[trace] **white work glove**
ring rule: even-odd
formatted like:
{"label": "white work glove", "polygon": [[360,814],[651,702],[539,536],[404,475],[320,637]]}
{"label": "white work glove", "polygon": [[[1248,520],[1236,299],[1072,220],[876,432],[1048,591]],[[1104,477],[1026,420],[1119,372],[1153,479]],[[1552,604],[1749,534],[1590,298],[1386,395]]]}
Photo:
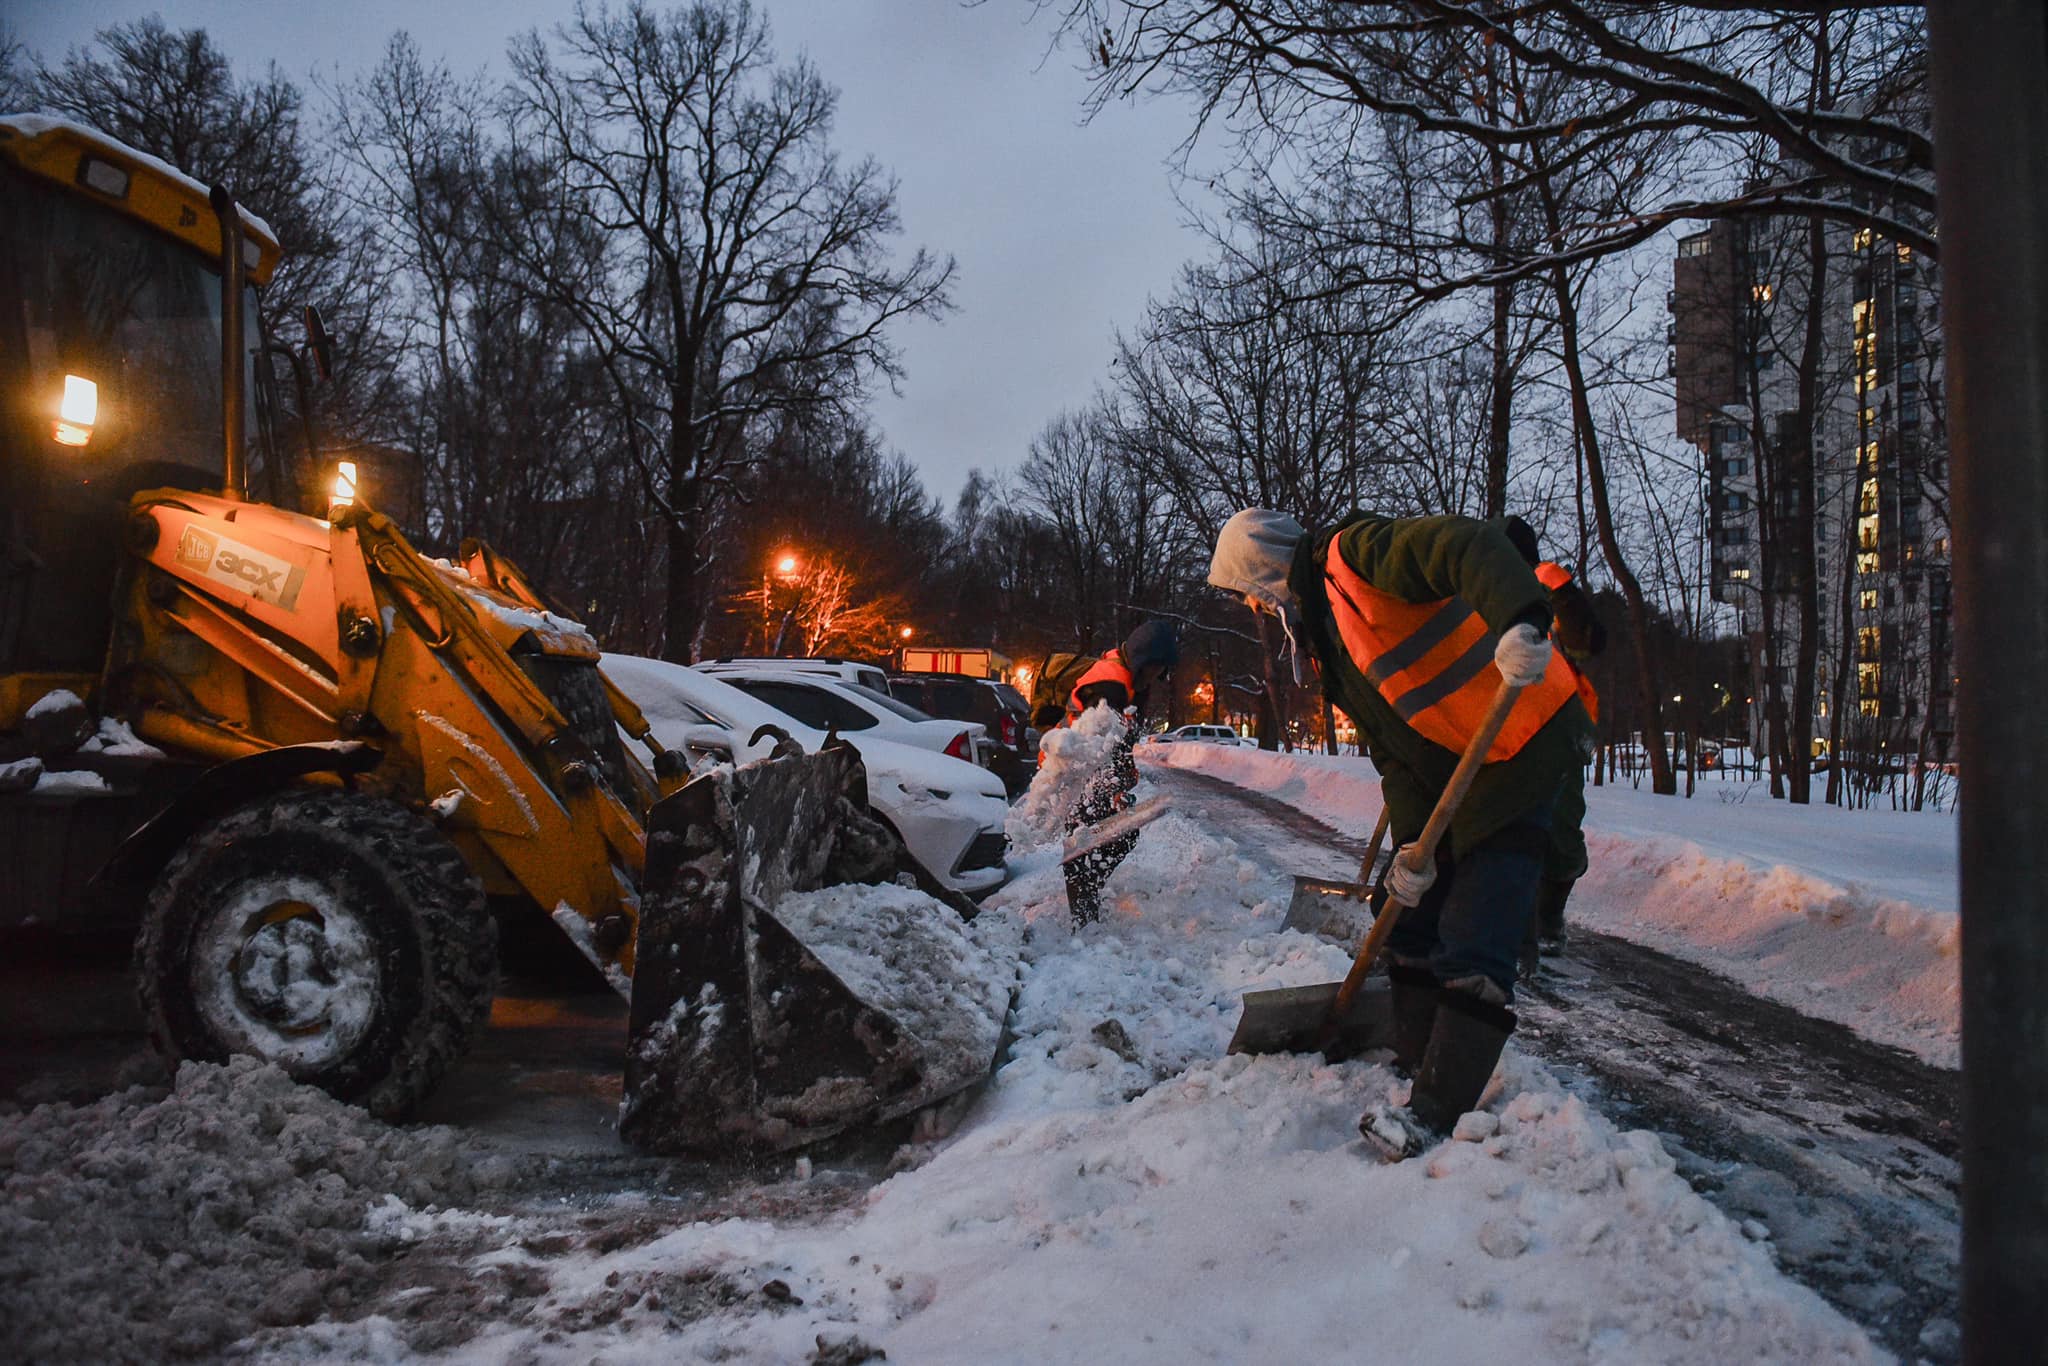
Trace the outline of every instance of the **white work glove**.
{"label": "white work glove", "polygon": [[1398,849],[1385,877],[1385,885],[1393,901],[1404,906],[1417,906],[1435,881],[1437,871],[1433,860],[1427,863],[1420,872],[1409,868],[1408,855],[1415,845],[1407,844]]}
{"label": "white work glove", "polygon": [[1553,648],[1549,640],[1528,623],[1518,623],[1502,635],[1495,650],[1494,662],[1505,680],[1513,685],[1526,687],[1542,681],[1551,659]]}

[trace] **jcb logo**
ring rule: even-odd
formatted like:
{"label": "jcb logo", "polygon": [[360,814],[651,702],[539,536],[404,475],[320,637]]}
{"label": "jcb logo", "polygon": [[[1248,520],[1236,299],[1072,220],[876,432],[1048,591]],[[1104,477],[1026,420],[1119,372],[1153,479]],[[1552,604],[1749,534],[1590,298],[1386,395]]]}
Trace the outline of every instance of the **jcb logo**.
{"label": "jcb logo", "polygon": [[186,526],[181,533],[176,556],[177,562],[203,570],[209,568],[214,562],[218,543],[214,536],[196,527]]}
{"label": "jcb logo", "polygon": [[229,551],[221,551],[211,565],[216,574],[247,581],[253,593],[281,594],[285,566],[267,566]]}

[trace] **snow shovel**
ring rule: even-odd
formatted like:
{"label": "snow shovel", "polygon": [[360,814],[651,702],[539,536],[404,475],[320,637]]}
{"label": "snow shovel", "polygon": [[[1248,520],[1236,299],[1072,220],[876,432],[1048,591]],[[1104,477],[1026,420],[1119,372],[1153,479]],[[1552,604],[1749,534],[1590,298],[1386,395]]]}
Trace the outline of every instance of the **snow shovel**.
{"label": "snow shovel", "polygon": [[[1382,906],[1360,946],[1344,981],[1245,993],[1243,1012],[1227,1051],[1231,1053],[1317,1052],[1334,1061],[1380,1046],[1391,1030],[1391,1014],[1387,991],[1361,991],[1364,981],[1404,907],[1397,903]],[[1503,679],[1488,713],[1466,747],[1419,838],[1406,853],[1407,866],[1415,872],[1427,867],[1522,690]]]}
{"label": "snow shovel", "polygon": [[740,1155],[795,1148],[849,1129],[912,1114],[978,1083],[993,1070],[1016,972],[981,947],[955,913],[934,901],[910,904],[921,916],[855,905],[842,926],[778,915],[796,895],[843,883],[887,883],[895,880],[898,843],[866,808],[864,771],[857,751],[842,742],[806,756],[791,745],[765,761],[703,774],[650,810],[619,1133],[637,1147],[660,1153]]}
{"label": "snow shovel", "polygon": [[1171,808],[1170,797],[1162,795],[1152,797],[1093,825],[1075,831],[1067,836],[1062,849],[1061,864],[1070,864],[1100,848],[1140,829],[1167,813]]}
{"label": "snow shovel", "polygon": [[1370,900],[1374,874],[1389,825],[1389,811],[1383,803],[1368,851],[1360,865],[1357,883],[1296,875],[1284,927],[1345,943],[1356,942],[1369,929],[1373,916]]}

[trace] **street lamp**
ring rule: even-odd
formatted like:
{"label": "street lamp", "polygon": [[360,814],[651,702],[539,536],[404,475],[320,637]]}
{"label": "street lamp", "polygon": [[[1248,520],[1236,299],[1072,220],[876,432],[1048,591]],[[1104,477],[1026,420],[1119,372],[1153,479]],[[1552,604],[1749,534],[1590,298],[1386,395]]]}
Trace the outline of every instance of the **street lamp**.
{"label": "street lamp", "polygon": [[[793,550],[784,549],[772,558],[771,567],[774,574],[786,585],[795,582],[803,561]],[[794,601],[783,613],[781,623],[768,650],[769,655],[779,657],[795,608]],[[767,642],[767,623],[772,611],[772,589],[769,570],[764,570],[761,593],[763,608],[763,638]]]}
{"label": "street lamp", "polygon": [[913,627],[906,625],[901,628],[899,633],[900,638],[907,641],[913,637],[914,633]]}

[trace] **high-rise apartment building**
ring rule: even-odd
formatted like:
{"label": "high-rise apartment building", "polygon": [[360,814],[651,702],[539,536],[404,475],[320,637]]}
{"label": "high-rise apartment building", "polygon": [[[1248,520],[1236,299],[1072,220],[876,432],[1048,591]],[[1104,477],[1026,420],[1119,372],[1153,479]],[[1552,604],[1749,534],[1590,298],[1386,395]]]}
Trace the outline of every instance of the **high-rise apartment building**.
{"label": "high-rise apartment building", "polygon": [[[1677,433],[1699,451],[1704,467],[1713,597],[1731,607],[1750,646],[1757,732],[1772,690],[1789,706],[1797,651],[1796,567],[1804,553],[1803,526],[1812,527],[1819,644],[1813,725],[1818,747],[1834,736],[1850,751],[1947,758],[1954,726],[1946,445],[1942,416],[1936,271],[1909,248],[1871,229],[1823,225],[1817,308],[1814,234],[1806,220],[1719,221],[1680,240],[1668,302]],[[1811,507],[1801,466],[1811,458]]]}

